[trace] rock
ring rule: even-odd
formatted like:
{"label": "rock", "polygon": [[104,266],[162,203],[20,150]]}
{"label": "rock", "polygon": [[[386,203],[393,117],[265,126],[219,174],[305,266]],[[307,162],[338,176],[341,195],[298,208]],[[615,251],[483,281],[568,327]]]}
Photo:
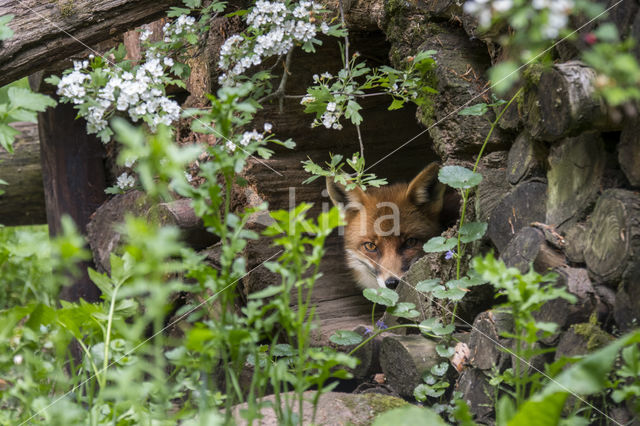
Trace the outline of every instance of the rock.
{"label": "rock", "polygon": [[[303,413],[300,424],[314,424],[330,426],[355,425],[370,425],[375,417],[379,414],[392,409],[408,405],[404,400],[395,397],[373,393],[361,394],[351,394],[336,392],[330,392],[320,395],[315,419],[312,418],[313,406],[311,402],[316,395],[315,391],[308,391],[304,393]],[[283,423],[277,417],[272,407],[266,407],[261,410],[262,417],[258,423],[262,426],[277,426]],[[241,417],[241,411],[247,407],[246,403],[233,407],[233,418],[239,426],[249,424]],[[275,404],[274,395],[263,397],[261,402]],[[287,397],[291,400],[296,395],[290,392],[279,396],[283,398]],[[293,405],[293,412],[298,414],[298,404]]]}

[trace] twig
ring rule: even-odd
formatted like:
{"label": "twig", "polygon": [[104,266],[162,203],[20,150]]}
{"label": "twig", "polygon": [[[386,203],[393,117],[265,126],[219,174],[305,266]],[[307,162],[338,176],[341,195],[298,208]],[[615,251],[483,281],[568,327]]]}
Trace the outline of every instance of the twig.
{"label": "twig", "polygon": [[292,55],[294,48],[291,48],[287,53],[285,60],[283,74],[279,85],[276,91],[261,98],[256,102],[261,103],[271,99],[276,98],[279,100],[279,108],[280,112],[283,112],[283,104],[284,100],[287,96],[285,94],[285,89],[288,78],[290,65],[291,61]]}
{"label": "twig", "polygon": [[357,132],[360,148],[360,155],[363,160],[364,160],[364,147],[362,138],[361,133],[360,127],[359,125],[355,125]]}
{"label": "twig", "polygon": [[[344,38],[345,40],[345,66],[349,67],[349,42],[348,33],[346,33]],[[344,15],[343,0],[339,0],[339,8],[342,26],[345,30],[346,32],[347,27],[345,22]]]}
{"label": "twig", "polygon": [[[363,94],[358,94],[342,92],[330,92],[331,95],[347,95],[351,97],[358,98],[363,98],[375,96],[388,95],[388,93],[386,92],[379,92]],[[285,98],[298,99],[304,98],[304,97],[308,95],[284,95]]]}

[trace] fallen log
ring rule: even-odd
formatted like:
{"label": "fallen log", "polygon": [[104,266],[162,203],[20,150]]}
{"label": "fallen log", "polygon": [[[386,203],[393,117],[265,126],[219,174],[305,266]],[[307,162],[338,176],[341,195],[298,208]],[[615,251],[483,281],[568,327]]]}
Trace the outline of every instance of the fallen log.
{"label": "fallen log", "polygon": [[523,274],[527,272],[532,263],[535,271],[543,274],[554,268],[566,265],[566,260],[562,253],[558,252],[548,245],[543,232],[533,227],[525,227],[521,229],[500,254],[500,259],[504,261],[507,266],[517,268]]}
{"label": "fallen log", "polygon": [[88,47],[142,24],[153,21],[162,15],[175,1],[167,0],[61,0],[54,2],[44,2],[36,0],[9,0],[0,3],[0,15],[14,14],[14,19],[7,25],[15,31],[14,37],[3,41],[0,51],[0,86],[1,86],[45,68],[52,63],[59,61],[84,50]]}
{"label": "fallen log", "polygon": [[507,159],[507,178],[510,184],[515,185],[520,182],[533,177],[540,177],[544,176],[546,158],[548,153],[545,145],[539,141],[532,139],[528,132],[524,130],[516,139],[509,151]]}
{"label": "fallen log", "polygon": [[6,181],[8,185],[1,185],[0,189],[6,192],[0,196],[0,224],[7,226],[47,224],[46,217],[39,142],[37,124],[31,123],[14,123],[13,127],[22,132],[17,137],[14,146],[14,153],[8,153],[0,148],[0,179]]}
{"label": "fallen log", "polygon": [[472,366],[480,370],[492,371],[496,367],[498,371],[502,371],[509,366],[510,357],[505,352],[501,350],[499,345],[503,345],[508,346],[501,334],[505,332],[512,332],[513,328],[513,321],[510,313],[502,310],[491,310],[480,313],[473,322],[473,327],[470,333],[468,346],[470,351],[469,361]]}

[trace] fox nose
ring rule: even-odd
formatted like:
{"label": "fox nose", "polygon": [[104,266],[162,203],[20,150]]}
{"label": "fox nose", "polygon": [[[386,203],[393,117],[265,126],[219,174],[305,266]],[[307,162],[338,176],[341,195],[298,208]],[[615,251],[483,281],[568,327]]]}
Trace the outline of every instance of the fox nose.
{"label": "fox nose", "polygon": [[385,282],[385,286],[390,289],[394,289],[398,286],[399,282],[399,281],[397,278],[393,277],[388,277]]}

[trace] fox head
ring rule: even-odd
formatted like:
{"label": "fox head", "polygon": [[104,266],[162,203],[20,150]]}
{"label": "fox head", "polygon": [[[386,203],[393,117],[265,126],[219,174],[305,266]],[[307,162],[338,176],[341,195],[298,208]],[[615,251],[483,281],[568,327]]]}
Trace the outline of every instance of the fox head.
{"label": "fox head", "polygon": [[427,240],[441,233],[440,214],[443,208],[443,201],[446,187],[437,180],[439,164],[432,163],[424,169],[409,183],[397,184],[376,188],[370,188],[363,192],[359,187],[347,192],[342,185],[335,183],[332,178],[327,178],[327,188],[330,198],[343,211],[346,221],[344,240],[347,264],[351,268],[358,283],[364,288],[394,288],[399,284],[399,280],[415,261],[424,253],[422,247]]}

